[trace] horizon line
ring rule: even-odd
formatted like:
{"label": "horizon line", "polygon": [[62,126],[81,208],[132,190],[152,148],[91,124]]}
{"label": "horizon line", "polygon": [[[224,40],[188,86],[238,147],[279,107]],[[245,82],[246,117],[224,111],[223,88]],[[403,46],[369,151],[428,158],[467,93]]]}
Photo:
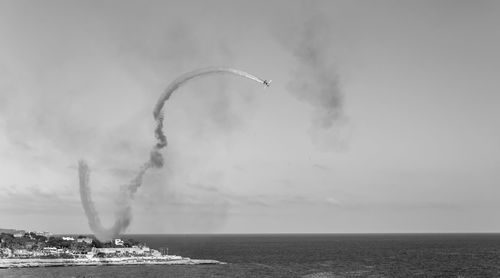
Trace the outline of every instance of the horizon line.
{"label": "horizon line", "polygon": [[[315,232],[301,233],[288,232],[258,233],[129,233],[121,234],[120,236],[154,235],[173,236],[217,236],[250,235],[248,236],[255,235],[298,235],[461,235],[482,234],[487,235],[500,234],[500,230],[495,232],[346,232],[324,233]],[[53,233],[53,235],[94,235],[91,233],[84,233],[80,234],[76,233]]]}

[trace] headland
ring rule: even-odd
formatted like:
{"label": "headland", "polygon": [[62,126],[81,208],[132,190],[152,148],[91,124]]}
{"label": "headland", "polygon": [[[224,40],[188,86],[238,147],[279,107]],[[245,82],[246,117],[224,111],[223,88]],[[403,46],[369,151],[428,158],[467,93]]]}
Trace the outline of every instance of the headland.
{"label": "headland", "polygon": [[115,239],[109,242],[101,242],[92,236],[56,236],[46,232],[41,232],[7,229],[0,229],[0,268],[69,266],[123,265],[176,265],[225,264],[216,260],[202,259],[194,259],[169,254],[150,248],[144,244],[133,239]]}

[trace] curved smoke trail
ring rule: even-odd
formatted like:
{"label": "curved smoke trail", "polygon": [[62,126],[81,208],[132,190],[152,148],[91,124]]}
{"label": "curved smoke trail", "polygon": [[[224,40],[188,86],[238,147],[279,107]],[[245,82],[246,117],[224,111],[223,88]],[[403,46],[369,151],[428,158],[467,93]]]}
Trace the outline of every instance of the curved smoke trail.
{"label": "curved smoke trail", "polygon": [[159,168],[163,166],[164,160],[160,150],[167,146],[167,138],[163,131],[163,123],[164,117],[163,108],[165,103],[169,98],[173,92],[190,80],[206,75],[211,74],[228,73],[244,77],[269,86],[271,81],[261,79],[243,71],[229,68],[205,68],[192,71],[182,75],[176,79],[168,86],[160,97],[153,111],[153,115],[156,122],[155,135],[157,142],[151,151],[149,160],[142,165],[134,179],[129,184],[122,186],[117,201],[118,206],[115,217],[115,223],[109,228],[103,227],[91,197],[91,191],[89,184],[90,171],[87,163],[83,160],[79,160],[79,175],[80,195],[83,207],[88,219],[90,228],[98,239],[102,241],[108,241],[116,237],[127,229],[131,221],[131,201],[135,193],[142,183],[143,177],[149,168]]}

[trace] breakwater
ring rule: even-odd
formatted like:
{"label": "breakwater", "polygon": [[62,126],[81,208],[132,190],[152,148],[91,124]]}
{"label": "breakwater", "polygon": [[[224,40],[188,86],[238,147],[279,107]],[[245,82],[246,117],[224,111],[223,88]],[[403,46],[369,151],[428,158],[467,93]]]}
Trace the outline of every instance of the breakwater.
{"label": "breakwater", "polygon": [[224,264],[226,263],[214,260],[193,259],[174,256],[177,258],[172,258],[169,256],[164,256],[160,257],[124,257],[102,258],[79,258],[69,259],[55,258],[51,259],[47,258],[8,258],[0,259],[0,268],[39,267],[75,266],[77,266],[124,265],[190,265],[213,264]]}

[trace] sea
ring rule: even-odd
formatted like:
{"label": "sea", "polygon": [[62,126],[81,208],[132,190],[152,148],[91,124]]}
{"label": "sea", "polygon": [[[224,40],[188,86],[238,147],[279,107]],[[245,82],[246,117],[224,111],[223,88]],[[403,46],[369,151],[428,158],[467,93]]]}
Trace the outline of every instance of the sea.
{"label": "sea", "polygon": [[139,266],[95,266],[0,269],[0,277],[131,277],[290,277],[313,278],[348,277],[473,277],[500,277],[500,234],[266,234],[226,235],[129,235],[125,237],[137,239],[156,249],[161,249],[166,253],[199,259],[215,259],[228,263],[224,265],[161,265]]}

